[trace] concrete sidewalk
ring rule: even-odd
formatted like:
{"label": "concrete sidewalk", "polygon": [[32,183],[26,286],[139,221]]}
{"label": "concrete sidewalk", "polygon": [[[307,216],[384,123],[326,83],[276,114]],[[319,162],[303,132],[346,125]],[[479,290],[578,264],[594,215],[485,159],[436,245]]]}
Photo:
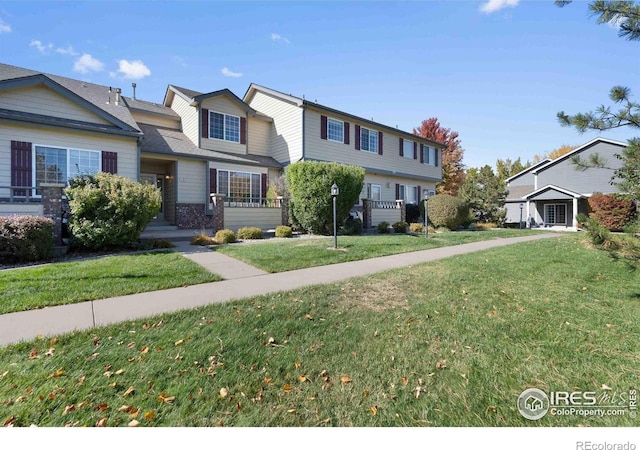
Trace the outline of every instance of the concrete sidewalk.
{"label": "concrete sidewalk", "polygon": [[[388,270],[422,263],[462,254],[524,242],[561,236],[549,233],[513,238],[504,238],[381,257],[366,260],[343,263],[272,274],[267,274],[243,263],[236,265],[237,261],[216,252],[185,248],[186,256],[218,270],[228,263],[227,274],[224,281],[124,296],[36,310],[0,315],[0,346],[35,338],[39,335],[53,335],[186,309],[243,298],[289,290],[309,285],[329,283]],[[238,271],[234,273],[231,266],[236,266]]]}

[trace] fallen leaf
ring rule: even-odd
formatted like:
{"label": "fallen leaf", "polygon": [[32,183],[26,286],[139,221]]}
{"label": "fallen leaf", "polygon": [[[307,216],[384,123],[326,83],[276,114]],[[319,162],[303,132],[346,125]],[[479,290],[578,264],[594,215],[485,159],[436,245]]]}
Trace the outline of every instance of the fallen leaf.
{"label": "fallen leaf", "polygon": [[57,345],[58,339],[56,338],[54,338],[50,340],[50,346],[54,346],[56,343]]}
{"label": "fallen leaf", "polygon": [[49,356],[49,357],[53,356],[54,350],[55,350],[52,346],[45,354],[45,356]]}
{"label": "fallen leaf", "polygon": [[601,389],[604,390],[613,390],[610,387],[605,384],[602,384],[602,385]]}
{"label": "fallen leaf", "polygon": [[138,427],[140,423],[136,420],[135,419],[130,422],[129,421],[128,427]]}
{"label": "fallen leaf", "polygon": [[144,354],[148,353],[149,349],[149,347],[148,346],[144,346],[141,350],[140,352],[143,354]]}
{"label": "fallen leaf", "polygon": [[312,320],[313,320],[313,317],[311,315],[307,314],[305,314],[305,319]]}
{"label": "fallen leaf", "polygon": [[347,383],[353,382],[352,381],[352,379],[348,376],[342,376],[341,378],[341,382],[346,384]]}
{"label": "fallen leaf", "polygon": [[225,387],[221,388],[219,394],[220,392],[220,397],[224,398],[228,395],[228,391],[227,388],[223,388]]}
{"label": "fallen leaf", "polygon": [[181,345],[184,341],[185,340],[181,339],[175,342],[175,346],[177,346]]}
{"label": "fallen leaf", "polygon": [[105,418],[100,418],[96,423],[96,427],[106,427],[107,419]]}
{"label": "fallen leaf", "polygon": [[70,412],[74,411],[76,408],[77,407],[73,404],[66,406],[63,412],[63,415],[65,415],[69,413]]}
{"label": "fallen leaf", "polygon": [[298,369],[301,365],[302,364],[298,361],[297,360],[294,364],[295,368]]}
{"label": "fallen leaf", "polygon": [[108,404],[104,403],[99,405],[96,408],[96,410],[101,412],[104,411],[109,408]]}
{"label": "fallen leaf", "polygon": [[307,378],[305,375],[300,375],[299,377],[299,381],[303,383],[309,380]]}
{"label": "fallen leaf", "polygon": [[416,399],[419,398],[422,388],[419,386],[418,385],[415,389],[415,395]]}
{"label": "fallen leaf", "polygon": [[150,411],[145,412],[145,418],[147,421],[151,421],[155,419],[156,416],[154,411],[150,410]]}
{"label": "fallen leaf", "polygon": [[123,394],[123,396],[127,396],[135,392],[135,388],[134,386],[130,386]]}
{"label": "fallen leaf", "polygon": [[113,372],[109,371],[106,372],[102,375],[105,376],[108,378],[110,378],[113,374]]}
{"label": "fallen leaf", "polygon": [[134,342],[130,342],[127,346],[127,348],[131,348],[135,347],[136,344]]}
{"label": "fallen leaf", "polygon": [[6,420],[3,424],[3,427],[12,427],[14,422],[16,421],[16,417],[14,416],[12,416]]}
{"label": "fallen leaf", "polygon": [[406,386],[407,385],[409,380],[407,379],[409,378],[403,377],[402,378],[402,384]]}
{"label": "fallen leaf", "polygon": [[39,353],[37,349],[34,349],[30,352],[29,357],[30,360],[37,359],[39,358]]}
{"label": "fallen leaf", "polygon": [[288,393],[292,390],[292,386],[288,384],[286,384],[283,386],[283,390],[287,393]]}
{"label": "fallen leaf", "polygon": [[3,372],[5,373],[0,374],[0,378],[2,378],[6,376],[9,372],[7,371]]}
{"label": "fallen leaf", "polygon": [[123,405],[117,410],[120,412],[130,412],[133,407],[134,406],[128,405]]}
{"label": "fallen leaf", "polygon": [[115,375],[119,375],[123,373],[125,371],[122,369],[120,369],[116,371],[115,374]]}
{"label": "fallen leaf", "polygon": [[295,413],[296,413],[296,409],[289,409],[287,412],[292,414]]}
{"label": "fallen leaf", "polygon": [[436,365],[436,369],[441,370],[445,368],[446,368],[446,359],[442,359],[442,360],[437,361]]}
{"label": "fallen leaf", "polygon": [[60,369],[55,372],[54,372],[48,376],[48,379],[51,378],[59,377],[63,375],[64,373],[65,372],[61,369]]}
{"label": "fallen leaf", "polygon": [[372,406],[370,409],[371,412],[373,416],[376,416],[377,414],[378,409],[377,406]]}
{"label": "fallen leaf", "polygon": [[267,384],[272,383],[272,379],[270,378],[265,377],[263,380],[264,383]]}
{"label": "fallen leaf", "polygon": [[606,327],[609,328],[613,327],[613,325],[608,323],[607,322]]}

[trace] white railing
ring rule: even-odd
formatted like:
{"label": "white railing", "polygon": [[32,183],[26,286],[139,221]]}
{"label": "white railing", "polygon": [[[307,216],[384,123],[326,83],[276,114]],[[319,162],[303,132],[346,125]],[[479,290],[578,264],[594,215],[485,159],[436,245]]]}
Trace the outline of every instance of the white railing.
{"label": "white railing", "polygon": [[371,201],[371,208],[374,209],[400,209],[402,206],[402,200],[395,200],[393,201]]}
{"label": "white railing", "polygon": [[224,203],[225,207],[240,208],[282,208],[283,198],[254,198],[250,199],[242,198],[225,198]]}
{"label": "white railing", "polygon": [[36,187],[16,186],[0,186],[0,203],[41,203],[42,200],[40,196],[34,198],[34,194]]}

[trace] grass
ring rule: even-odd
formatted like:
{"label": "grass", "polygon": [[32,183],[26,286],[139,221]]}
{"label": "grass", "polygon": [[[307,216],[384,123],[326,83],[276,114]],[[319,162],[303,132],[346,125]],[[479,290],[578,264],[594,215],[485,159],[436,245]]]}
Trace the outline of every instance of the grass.
{"label": "grass", "polygon": [[627,265],[585,245],[574,235],[493,249],[352,280],[259,297],[13,345],[0,350],[0,423],[47,426],[279,426],[404,427],[427,426],[637,426],[638,422],[627,415],[602,417],[548,416],[534,422],[519,416],[515,401],[525,388],[536,387],[546,391],[592,391],[617,399],[640,386],[640,287],[637,273],[629,271]]}
{"label": "grass", "polygon": [[334,243],[332,237],[274,242],[266,242],[249,245],[227,245],[214,249],[261,269],[272,273],[358,260],[414,251],[454,245],[491,239],[530,235],[538,231],[501,229],[502,230],[467,231],[430,234],[427,239],[423,235],[397,234],[366,236],[338,236],[339,252],[332,249]]}
{"label": "grass", "polygon": [[95,259],[38,266],[0,272],[0,314],[98,299],[110,297],[220,280],[220,277],[208,272],[195,263],[174,252],[151,252],[147,253],[105,257]]}

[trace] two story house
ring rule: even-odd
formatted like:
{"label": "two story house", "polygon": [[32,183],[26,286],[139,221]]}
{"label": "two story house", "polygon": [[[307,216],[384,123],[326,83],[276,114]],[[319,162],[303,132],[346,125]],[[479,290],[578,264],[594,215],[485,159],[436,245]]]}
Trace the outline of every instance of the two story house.
{"label": "two story house", "polygon": [[288,165],[303,160],[331,161],[358,165],[366,168],[366,178],[361,197],[378,201],[415,203],[420,200],[423,190],[434,191],[436,182],[441,180],[441,152],[443,145],[400,130],[253,84],[242,99],[227,89],[204,93],[172,85],[168,85],[162,105],[122,95],[121,90],[7,65],[0,64],[0,214],[26,213],[42,214],[39,187],[42,183],[64,183],[74,175],[107,171],[156,185],[162,192],[161,218],[181,229],[215,228],[211,193],[220,196],[230,208],[225,214],[225,227],[233,229],[249,225],[272,228],[281,223],[280,211],[266,199],[270,181],[280,177]]}
{"label": "two story house", "polygon": [[[521,219],[528,227],[533,226],[554,227],[571,230],[577,230],[577,214],[588,212],[588,198],[595,193],[611,194],[617,192],[617,188],[610,183],[615,171],[621,167],[622,163],[615,155],[621,153],[626,146],[624,143],[601,138],[597,138],[556,159],[546,159],[505,180],[509,191],[505,205],[507,212],[506,223],[519,223]],[[579,170],[572,161],[575,156],[587,161],[594,154],[599,154],[600,159],[604,161],[606,167],[589,169],[584,171]]]}

